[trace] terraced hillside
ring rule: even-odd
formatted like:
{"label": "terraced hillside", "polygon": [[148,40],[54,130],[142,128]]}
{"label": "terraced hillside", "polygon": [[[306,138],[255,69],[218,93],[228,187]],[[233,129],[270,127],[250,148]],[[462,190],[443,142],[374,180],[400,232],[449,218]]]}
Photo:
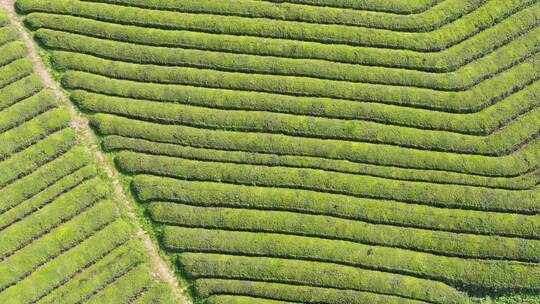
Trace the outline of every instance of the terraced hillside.
{"label": "terraced hillside", "polygon": [[45,88],[42,81],[33,70],[33,64],[27,55],[27,50],[15,27],[8,25],[9,20],[4,12],[0,12],[0,303],[174,303],[169,286],[159,282],[152,276],[148,255],[140,239],[134,236],[134,228],[121,213],[117,203],[110,200],[111,187],[105,182],[88,149],[78,143],[78,136],[70,124],[71,117],[67,110],[61,107],[53,91]]}
{"label": "terraced hillside", "polygon": [[175,258],[184,274],[194,280],[196,294],[207,303],[408,303],[465,303],[487,294],[540,293],[540,140],[540,82],[540,2],[535,0],[424,0],[420,1],[372,0],[20,0],[16,3],[39,42],[51,51],[51,62],[62,74],[62,83],[75,103],[91,117],[92,126],[102,137],[103,148],[113,154],[118,169],[130,177],[133,191],[146,206],[165,249]]}

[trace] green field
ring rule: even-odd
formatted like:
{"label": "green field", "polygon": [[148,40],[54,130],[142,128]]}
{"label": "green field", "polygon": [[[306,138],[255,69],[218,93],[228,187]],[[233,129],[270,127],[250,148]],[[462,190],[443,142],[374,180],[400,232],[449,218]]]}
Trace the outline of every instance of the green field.
{"label": "green field", "polygon": [[33,70],[33,64],[16,28],[10,25],[6,14],[0,10],[0,220],[0,303],[175,303],[168,285],[157,281],[151,273],[148,256],[141,241],[134,235],[135,231],[118,202],[111,200],[112,187],[75,130],[70,125],[72,117],[50,89],[45,89],[42,81]]}
{"label": "green field", "polygon": [[[169,286],[153,277],[149,257],[132,226],[141,224],[158,241],[162,255],[173,262],[176,274],[195,303],[222,304],[348,303],[457,304],[461,303],[540,304],[540,0],[16,0],[16,7],[60,85],[97,134],[99,143],[121,175],[125,193],[139,206],[139,221],[127,217],[111,198],[111,184],[70,125],[70,117],[50,91],[43,89],[15,29],[0,15],[0,143],[0,271],[0,303],[174,303]],[[54,265],[65,265],[58,274]]]}

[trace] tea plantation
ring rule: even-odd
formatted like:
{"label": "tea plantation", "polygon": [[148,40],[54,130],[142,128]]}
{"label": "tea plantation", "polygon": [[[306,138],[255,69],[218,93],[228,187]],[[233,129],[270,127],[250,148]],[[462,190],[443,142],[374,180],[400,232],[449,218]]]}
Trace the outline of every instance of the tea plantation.
{"label": "tea plantation", "polygon": [[[164,253],[175,263],[177,276],[188,281],[196,303],[223,304],[275,304],[298,303],[323,304],[381,304],[540,303],[540,0],[17,0],[16,7],[46,55],[72,102],[88,117],[104,151],[108,152],[125,181],[125,187],[143,208]],[[31,75],[32,65],[24,58],[24,50],[10,27],[1,28],[0,119],[0,166],[11,168],[0,175],[0,249],[0,300],[4,294],[29,302],[66,303],[59,296],[78,302],[119,303],[113,296],[137,303],[167,302],[168,286],[151,281],[143,249],[115,210],[90,158],[78,147],[66,113],[56,107],[55,98]],[[49,278],[55,263],[64,265],[59,275]],[[68,233],[69,227],[85,227]]]}
{"label": "tea plantation", "polygon": [[33,71],[33,64],[27,55],[27,50],[16,28],[10,25],[6,14],[0,10],[0,214],[0,303],[174,303],[168,285],[158,282],[151,273],[149,258],[141,241],[135,237],[133,227],[122,213],[117,203],[111,200],[111,188],[105,180],[87,148],[79,142],[78,134],[70,126],[71,115],[61,105],[52,90],[45,89],[42,81]]}

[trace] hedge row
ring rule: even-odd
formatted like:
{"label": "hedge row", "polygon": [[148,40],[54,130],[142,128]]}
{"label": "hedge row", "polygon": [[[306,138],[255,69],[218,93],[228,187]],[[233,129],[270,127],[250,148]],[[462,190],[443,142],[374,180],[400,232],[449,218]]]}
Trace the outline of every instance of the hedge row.
{"label": "hedge row", "polygon": [[353,10],[328,7],[307,6],[280,2],[279,6],[270,2],[247,0],[232,0],[225,3],[208,0],[199,1],[195,0],[184,0],[180,1],[168,0],[91,0],[91,1],[152,9],[176,11],[190,13],[226,15],[255,18],[265,18],[290,21],[296,21],[320,24],[335,24],[390,29],[388,30],[402,31],[423,32],[437,29],[461,17],[477,8],[486,1],[480,0],[469,0],[465,1],[457,0],[444,1],[439,5],[421,14],[409,15],[399,15],[363,10]]}
{"label": "hedge row", "polygon": [[20,41],[13,41],[15,42],[8,43],[0,46],[0,66],[4,66],[18,59],[24,58],[27,54],[27,51],[24,43]]}
{"label": "hedge row", "polygon": [[468,155],[419,150],[372,144],[301,138],[295,138],[283,135],[207,130],[183,126],[164,125],[134,120],[106,114],[96,114],[91,119],[92,126],[96,128],[101,135],[118,135],[149,140],[153,141],[216,149],[240,151],[268,153],[283,155],[308,156],[347,160],[354,162],[409,168],[440,170],[491,176],[514,176],[529,172],[531,168],[538,167],[540,160],[540,141],[533,141],[518,151],[508,156],[502,157],[489,157],[478,155]]}
{"label": "hedge row", "polygon": [[425,304],[427,302],[386,295],[358,291],[327,288],[323,288],[301,285],[296,285],[250,281],[214,279],[199,279],[195,281],[195,288],[198,294],[205,298],[210,297],[215,294],[224,294],[247,295],[270,298],[287,301],[300,301],[304,303],[321,304],[319,303],[338,304],[348,303],[351,304],[385,304],[389,303],[402,304]]}
{"label": "hedge row", "polygon": [[98,179],[93,179],[82,184],[71,191],[62,195],[46,206],[37,212],[30,215],[5,229],[0,232],[3,241],[0,245],[0,256],[4,257],[12,254],[36,238],[47,233],[47,232],[72,218],[84,210],[93,205],[99,200],[105,197],[110,193],[109,188]]}
{"label": "hedge row", "polygon": [[78,171],[61,179],[54,184],[27,200],[0,214],[0,229],[4,229],[16,222],[22,220],[27,216],[37,211],[44,206],[50,203],[63,194],[78,186],[85,181],[95,176],[97,172],[95,167],[90,165],[78,170]]}
{"label": "hedge row", "polygon": [[65,129],[53,134],[30,147],[18,153],[6,160],[0,162],[0,186],[1,188],[18,179],[30,174],[39,167],[40,167],[52,161],[69,150],[75,144],[76,138],[75,132],[71,129]]}
{"label": "hedge row", "polygon": [[33,73],[33,66],[31,61],[27,58],[23,58],[14,61],[4,66],[0,67],[0,89],[4,88],[8,85],[29,75]]}
{"label": "hedge row", "polygon": [[97,261],[120,245],[126,242],[130,238],[131,226],[125,222],[119,220],[111,224],[81,244],[60,257],[46,264],[33,273],[24,280],[0,293],[0,299],[7,304],[26,303],[36,301],[46,295],[81,270],[93,264]]}
{"label": "hedge row", "polygon": [[43,91],[31,97],[21,101],[6,109],[0,112],[0,133],[4,132],[7,130],[22,124],[51,109],[57,107],[57,102],[53,92],[46,90],[48,91]]}
{"label": "hedge row", "polygon": [[[492,211],[503,211],[529,213],[537,213],[540,209],[540,192],[537,187],[532,190],[514,190],[491,189],[454,185],[399,181],[367,176],[362,176],[331,172],[326,172],[318,170],[231,164],[226,163],[197,161],[163,156],[155,156],[131,152],[120,152],[114,160],[121,171],[130,174],[148,174],[180,178],[190,180],[221,182],[246,185],[312,190],[354,196],[362,198],[370,198],[394,200],[402,202],[453,208],[459,208]],[[514,204],[507,203],[514,200]]]}
{"label": "hedge row", "polygon": [[492,52],[535,27],[537,18],[535,13],[540,4],[520,11],[499,24],[444,51],[435,53],[425,53],[401,50],[362,48],[343,45],[327,45],[318,43],[243,36],[219,35],[188,31],[172,31],[142,27],[136,27],[65,15],[37,13],[32,13],[26,17],[25,21],[31,28],[46,28],[82,34],[89,36],[146,45],[217,51],[230,53],[258,55],[302,59],[317,59],[337,62],[391,67],[440,72],[453,72],[465,64]]}
{"label": "hedge row", "polygon": [[[71,89],[79,89],[104,93],[99,94],[100,98],[106,98],[103,94],[108,95],[200,106],[211,108],[252,111],[263,111],[273,113],[281,113],[347,120],[355,119],[427,129],[449,131],[459,133],[482,135],[487,135],[506,125],[513,119],[531,111],[540,105],[540,99],[539,95],[540,83],[535,82],[524,89],[477,113],[465,114],[460,114],[441,112],[382,104],[320,98],[298,97],[264,93],[202,88],[186,86],[153,84],[113,79],[87,73],[70,71],[66,73],[62,80],[64,87]],[[74,97],[88,93],[78,90],[73,93]]]}
{"label": "hedge row", "polygon": [[69,113],[64,109],[53,109],[36,117],[22,125],[1,134],[0,135],[0,141],[2,144],[0,147],[0,160],[3,160],[17,152],[35,143],[41,139],[52,133],[62,129],[68,126],[70,121]]}
{"label": "hedge row", "polygon": [[23,0],[17,2],[17,6],[23,13],[40,12],[63,14],[90,18],[117,23],[174,30],[183,30],[198,31],[216,34],[236,35],[295,40],[344,45],[404,49],[426,52],[432,52],[446,49],[463,41],[509,17],[514,13],[535,4],[536,0],[496,0],[490,1],[472,12],[440,29],[426,33],[418,33],[396,32],[380,29],[334,25],[323,25],[256,18],[246,18],[231,16],[223,16],[200,14],[192,14],[112,5],[101,3],[84,2],[73,0],[59,0],[52,3],[45,0]]}
{"label": "hedge row", "polygon": [[[39,168],[34,168],[29,175],[25,176],[0,190],[0,214],[11,208],[36,195],[40,192],[69,176],[90,162],[88,154],[81,148],[74,148],[69,152],[50,162]],[[84,169],[85,171],[90,169]]]}
{"label": "hedge row", "polygon": [[310,157],[292,156],[283,156],[259,153],[231,151],[190,147],[186,146],[161,143],[113,135],[103,138],[102,148],[107,151],[127,150],[137,152],[177,157],[188,159],[206,161],[214,161],[230,163],[301,168],[319,169],[327,171],[364,175],[407,181],[415,181],[446,184],[468,185],[491,188],[512,189],[516,190],[533,188],[540,180],[536,170],[516,177],[488,177],[440,171],[396,168],[348,162],[344,160],[334,160]]}
{"label": "hedge row", "polygon": [[540,64],[540,53],[493,78],[487,80],[467,91],[457,92],[436,91],[429,89],[323,80],[303,77],[291,77],[256,74],[247,74],[183,67],[170,67],[136,64],[109,60],[83,54],[58,51],[53,53],[52,62],[57,69],[77,70],[114,78],[145,82],[168,84],[179,84],[204,87],[272,93],[295,96],[318,97],[343,99],[364,102],[373,102],[400,105],[411,107],[463,113],[478,111],[495,103],[534,82],[540,73],[536,67]]}
{"label": "hedge row", "polygon": [[140,264],[113,282],[104,289],[94,295],[85,302],[91,304],[114,303],[129,303],[143,292],[148,286],[152,284],[152,277],[150,276],[151,270],[147,264]]}
{"label": "hedge row", "polygon": [[204,303],[211,304],[251,304],[255,303],[260,304],[301,304],[298,302],[286,301],[280,301],[272,300],[261,298],[257,298],[246,296],[237,296],[221,295],[219,296],[212,296],[207,299],[206,298]]}
{"label": "hedge row", "polygon": [[291,212],[250,210],[231,208],[218,208],[198,207],[173,203],[152,203],[149,208],[152,219],[164,223],[199,228],[275,233],[280,233],[340,240],[407,249],[432,253],[440,255],[455,256],[466,258],[497,259],[503,259],[536,262],[540,260],[538,253],[540,246],[539,240],[445,232],[368,223],[359,221],[340,219],[324,216],[301,214]]}
{"label": "hedge row", "polygon": [[513,151],[524,142],[536,136],[540,130],[540,107],[519,117],[494,134],[484,137],[388,125],[366,121],[339,120],[286,114],[248,111],[233,111],[191,106],[104,96],[78,92],[71,97],[80,107],[88,111],[112,114],[161,123],[192,126],[205,129],[277,134],[283,134],[295,137],[341,140],[356,142],[384,144],[401,147],[459,153],[490,155],[505,155]]}
{"label": "hedge row", "polygon": [[109,201],[105,201],[95,205],[87,211],[76,217],[72,220],[60,226],[16,253],[0,264],[0,290],[4,290],[8,287],[14,285],[26,276],[32,273],[37,267],[53,260],[62,254],[67,252],[94,234],[117,217],[114,203]]}
{"label": "hedge row", "polygon": [[32,74],[13,83],[1,89],[0,90],[0,111],[26,98],[28,98],[37,93],[44,87],[38,75]]}
{"label": "hedge row", "polygon": [[125,61],[142,64],[155,64],[165,66],[183,66],[236,72],[262,74],[307,77],[311,78],[375,84],[381,84],[407,86],[447,91],[461,91],[466,90],[499,73],[520,63],[540,49],[537,45],[540,40],[540,29],[536,28],[505,46],[488,55],[465,66],[454,72],[441,74],[408,70],[356,65],[315,60],[303,60],[246,55],[139,45],[123,42],[99,39],[81,35],[46,29],[38,29],[35,36],[47,47],[59,50],[75,52],[121,61]]}
{"label": "hedge row", "polygon": [[171,250],[185,252],[199,252],[268,257],[295,259],[326,262],[403,274],[441,281],[454,286],[465,286],[484,290],[488,289],[495,290],[540,289],[540,267],[535,265],[511,263],[504,261],[482,261],[445,257],[394,248],[371,246],[341,241],[318,239],[287,235],[187,228],[166,226],[164,231],[163,240],[165,247]]}
{"label": "hedge row", "polygon": [[168,201],[206,207],[220,207],[241,208],[265,210],[277,210],[318,215],[325,215],[344,219],[357,220],[375,223],[466,233],[536,238],[540,238],[540,219],[536,216],[441,208],[400,203],[394,201],[362,199],[346,196],[311,191],[266,187],[243,186],[221,183],[185,181],[177,179],[148,176],[135,176],[132,185],[136,192],[138,198],[144,201]]}
{"label": "hedge row", "polygon": [[46,304],[67,303],[77,303],[86,299],[105,286],[109,281],[138,265],[146,260],[147,256],[144,248],[138,240],[130,240],[114,250],[91,266],[85,269],[79,274],[40,300],[40,303]]}
{"label": "hedge row", "polygon": [[18,32],[15,27],[1,27],[0,30],[0,45],[3,45],[19,38],[19,36]]}
{"label": "hedge row", "polygon": [[376,0],[368,0],[362,1],[348,0],[342,1],[344,0],[262,0],[264,1],[280,3],[286,2],[287,3],[294,3],[318,6],[348,8],[353,9],[385,12],[397,14],[414,14],[426,11],[445,0],[424,0],[400,2],[382,0],[384,1]]}
{"label": "hedge row", "polygon": [[298,284],[311,285],[315,287],[332,287],[402,296],[414,299],[423,300],[433,303],[442,303],[446,304],[459,303],[464,303],[467,299],[465,295],[443,283],[401,275],[387,273],[325,263],[269,258],[238,257],[209,254],[198,254],[184,253],[179,256],[179,262],[184,270],[192,277],[196,278],[207,277],[237,279],[247,279],[284,282]]}

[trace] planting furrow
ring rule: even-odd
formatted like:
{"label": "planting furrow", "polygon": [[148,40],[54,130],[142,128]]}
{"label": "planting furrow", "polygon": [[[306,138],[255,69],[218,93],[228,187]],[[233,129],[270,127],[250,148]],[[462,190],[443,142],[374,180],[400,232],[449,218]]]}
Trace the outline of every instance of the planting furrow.
{"label": "planting furrow", "polygon": [[263,298],[287,301],[301,301],[302,303],[319,304],[340,304],[344,303],[357,304],[385,304],[389,303],[402,304],[426,304],[426,302],[379,294],[342,289],[321,288],[303,285],[296,285],[251,281],[214,279],[197,279],[195,283],[196,290],[201,297],[207,298],[213,295],[230,294],[228,295],[253,296]]}
{"label": "planting furrow", "polygon": [[62,254],[75,247],[111,222],[117,217],[115,207],[112,202],[105,201],[97,204],[78,216],[55,229],[40,239],[0,263],[0,290],[4,290],[9,287],[16,285],[17,282],[30,275],[40,267],[52,261]]}
{"label": "planting furrow", "polygon": [[179,256],[179,262],[183,268],[191,277],[198,278],[250,279],[277,282],[285,282],[295,284],[309,284],[316,287],[336,287],[342,289],[348,289],[360,291],[368,291],[383,294],[400,296],[412,299],[422,300],[432,303],[466,303],[466,296],[446,284],[402,275],[385,273],[326,263],[281,259],[244,257],[239,257],[211,254],[200,254],[184,253]]}
{"label": "planting furrow", "polygon": [[34,170],[51,162],[65,153],[68,152],[75,143],[76,139],[75,132],[71,129],[63,129],[63,130],[56,132],[35,144],[16,154],[6,160],[0,162],[0,189],[4,188],[8,185],[16,180],[31,174]]}
{"label": "planting furrow", "polygon": [[145,264],[141,264],[120,277],[114,282],[98,293],[85,302],[91,304],[112,303],[131,303],[144,288],[152,284],[152,279],[149,274],[151,269]]}
{"label": "planting furrow", "polygon": [[51,230],[61,225],[67,221],[93,205],[108,194],[109,188],[98,179],[93,179],[82,184],[71,191],[64,194],[59,197],[53,202],[43,208],[3,230],[0,233],[3,241],[0,245],[0,256],[5,257],[9,256],[28,245],[38,238],[42,237]]}
{"label": "planting furrow", "polygon": [[334,263],[349,266],[402,274],[444,282],[451,285],[471,288],[496,290],[511,289],[540,289],[540,267],[535,265],[511,263],[504,261],[481,261],[439,256],[395,248],[362,245],[348,242],[286,235],[187,228],[165,226],[163,243],[167,249],[180,252],[196,252],[297,259],[303,260]]}
{"label": "planting furrow", "polygon": [[31,61],[27,58],[22,58],[11,62],[4,66],[0,67],[0,89],[4,89],[9,85],[30,75],[33,71],[33,67]]}
{"label": "planting furrow", "polygon": [[61,303],[70,304],[79,303],[104,288],[107,282],[111,281],[119,274],[124,274],[129,270],[145,261],[146,255],[143,248],[138,240],[131,240],[117,248],[91,266],[79,273],[70,280],[41,299],[36,303],[44,304]]}
{"label": "planting furrow", "polygon": [[18,32],[15,28],[8,26],[3,26],[5,27],[0,27],[0,46],[2,46],[6,44],[19,38]]}
{"label": "planting furrow", "polygon": [[53,49],[81,53],[118,61],[143,64],[153,64],[163,66],[180,66],[234,72],[265,74],[280,76],[293,76],[360,83],[395,85],[419,88],[426,88],[444,91],[462,91],[467,90],[487,79],[491,78],[534,56],[540,49],[537,45],[540,40],[540,27],[537,27],[507,45],[482,58],[470,63],[454,72],[441,74],[426,72],[326,62],[317,60],[285,59],[281,58],[231,54],[225,53],[137,45],[130,43],[99,39],[81,35],[46,29],[38,29],[35,36],[46,46]]}
{"label": "planting furrow", "polygon": [[399,105],[416,108],[430,109],[444,112],[465,113],[476,112],[500,101],[518,91],[532,84],[540,77],[540,73],[536,67],[540,58],[539,53],[510,69],[473,87],[469,90],[461,92],[447,92],[428,89],[324,80],[302,77],[265,75],[261,74],[248,74],[183,67],[169,67],[113,61],[83,54],[58,51],[53,53],[53,61],[55,66],[60,69],[81,71],[112,78],[153,83],[187,85],[201,87],[278,94],[289,96],[333,98],[364,102],[372,102]]}
{"label": "planting furrow", "polygon": [[280,134],[298,137],[341,140],[365,143],[373,143],[426,150],[459,153],[490,155],[502,155],[507,154],[540,132],[540,107],[517,118],[506,126],[495,133],[485,137],[427,130],[421,130],[405,127],[388,125],[363,121],[347,121],[286,114],[248,111],[211,109],[192,106],[103,96],[77,92],[72,95],[72,100],[85,110],[95,112],[113,114],[130,118],[165,124],[183,125],[192,127],[269,134]]}
{"label": "planting furrow", "polygon": [[31,75],[21,79],[1,89],[0,90],[0,111],[1,111],[25,99],[29,98],[37,93],[43,89],[43,85],[39,77],[35,75]]}
{"label": "planting furrow", "polygon": [[0,190],[0,215],[12,208],[20,204],[26,200],[31,199],[49,187],[77,171],[90,162],[89,156],[83,152],[81,148],[76,148],[41,167],[34,169],[31,174],[21,178],[8,186]]}
{"label": "planting furrow", "polygon": [[215,161],[229,163],[299,168],[318,169],[326,171],[363,175],[406,181],[475,186],[479,187],[520,190],[533,188],[540,180],[536,169],[515,177],[488,177],[449,172],[415,169],[405,169],[355,163],[343,160],[334,160],[311,157],[275,155],[251,152],[231,151],[215,149],[197,148],[188,146],[168,144],[133,138],[112,135],[104,138],[102,144],[102,148],[109,152],[125,150],[149,154],[184,158],[193,160],[208,161]]}
{"label": "planting furrow", "polygon": [[507,236],[536,239],[540,239],[540,218],[535,215],[527,215],[441,208],[419,205],[414,205],[385,200],[360,199],[354,197],[310,191],[267,187],[243,186],[221,183],[187,181],[169,178],[146,176],[135,176],[132,185],[139,199],[146,202],[154,201],[173,202],[204,207],[220,207],[283,211],[315,215],[323,215],[341,219],[362,221],[371,223],[436,230],[460,233]]}
{"label": "planting furrow", "polygon": [[279,211],[267,211],[232,208],[213,208],[192,206],[175,203],[152,203],[149,208],[153,220],[167,224],[198,228],[274,233],[323,238],[333,240],[341,240],[371,245],[376,245],[406,249],[436,254],[442,256],[477,259],[504,260],[531,262],[538,262],[540,258],[537,253],[540,247],[540,241],[529,239],[456,233],[402,227],[340,219],[331,217]]}
{"label": "planting furrow", "polygon": [[46,91],[42,91],[35,95],[19,102],[6,109],[0,111],[0,133],[5,132],[22,124],[53,108],[57,107],[57,102],[52,92],[47,90]]}
{"label": "planting furrow", "polygon": [[210,14],[256,18],[265,18],[277,20],[296,21],[319,24],[334,24],[375,28],[380,28],[397,31],[420,32],[432,31],[458,19],[476,9],[486,1],[482,0],[470,0],[466,1],[456,0],[445,1],[439,5],[421,14],[413,15],[398,15],[371,11],[342,9],[338,8],[309,6],[285,3],[278,5],[262,1],[244,0],[234,0],[223,3],[207,0],[200,1],[190,0],[175,1],[171,0],[162,1],[154,0],[83,0],[90,2],[97,2],[152,9],[190,13]]}
{"label": "planting furrow", "polygon": [[1,134],[0,135],[0,141],[2,144],[0,147],[0,160],[4,160],[13,155],[38,142],[49,135],[68,126],[70,120],[69,113],[63,109],[53,109],[42,114],[15,128]]}
{"label": "planting furrow", "polygon": [[0,293],[0,298],[5,304],[33,302],[37,301],[48,294],[48,293],[69,281],[72,276],[82,269],[89,267],[105,256],[130,238],[131,227],[126,223],[119,220],[109,225],[78,246],[48,263],[17,284],[7,289]]}
{"label": "planting furrow", "polygon": [[25,20],[32,28],[45,28],[74,33],[100,38],[143,45],[213,51],[224,53],[279,57],[286,59],[317,59],[321,62],[359,64],[369,66],[379,66],[399,69],[438,72],[454,72],[464,65],[489,54],[536,27],[538,23],[537,11],[540,3],[519,12],[491,28],[453,47],[441,52],[427,54],[411,51],[354,47],[342,45],[327,45],[318,43],[242,36],[221,35],[190,31],[173,31],[104,22],[98,20],[65,15],[38,13],[31,13]]}
{"label": "planting furrow", "polygon": [[116,97],[131,99],[138,101],[150,101],[198,106],[212,109],[235,110],[250,112],[276,113],[352,121],[359,120],[426,130],[447,131],[455,133],[477,135],[489,135],[506,126],[513,120],[535,110],[540,104],[540,100],[537,95],[540,88],[540,82],[535,82],[525,88],[514,93],[497,103],[476,113],[462,114],[441,112],[375,103],[359,102],[334,99],[299,97],[265,93],[238,91],[175,85],[152,84],[114,79],[86,73],[69,71],[64,75],[63,82],[65,87],[75,90],[72,94],[73,101],[77,102],[81,99],[94,97],[105,100]]}
{"label": "planting furrow", "polygon": [[23,220],[27,216],[37,211],[53,201],[63,194],[70,191],[85,181],[96,176],[96,168],[91,165],[83,168],[70,175],[65,177],[41,192],[29,199],[0,214],[0,231],[19,221]]}
{"label": "planting furrow", "polygon": [[435,31],[427,33],[418,33],[396,32],[380,29],[365,28],[337,25],[323,25],[256,18],[246,18],[231,16],[222,16],[203,14],[194,14],[145,9],[100,3],[84,2],[72,0],[61,0],[51,3],[44,0],[19,0],[17,4],[18,9],[25,13],[38,12],[54,13],[93,18],[104,21],[112,21],[117,23],[173,30],[192,30],[209,33],[285,39],[332,44],[338,44],[354,46],[362,46],[430,52],[439,51],[449,48],[489,28],[495,24],[536,3],[536,0],[514,0],[510,1],[492,0],[471,13]]}
{"label": "planting furrow", "polygon": [[19,41],[15,41],[0,46],[0,66],[4,66],[14,61],[22,58],[26,56],[27,52],[24,43]]}

